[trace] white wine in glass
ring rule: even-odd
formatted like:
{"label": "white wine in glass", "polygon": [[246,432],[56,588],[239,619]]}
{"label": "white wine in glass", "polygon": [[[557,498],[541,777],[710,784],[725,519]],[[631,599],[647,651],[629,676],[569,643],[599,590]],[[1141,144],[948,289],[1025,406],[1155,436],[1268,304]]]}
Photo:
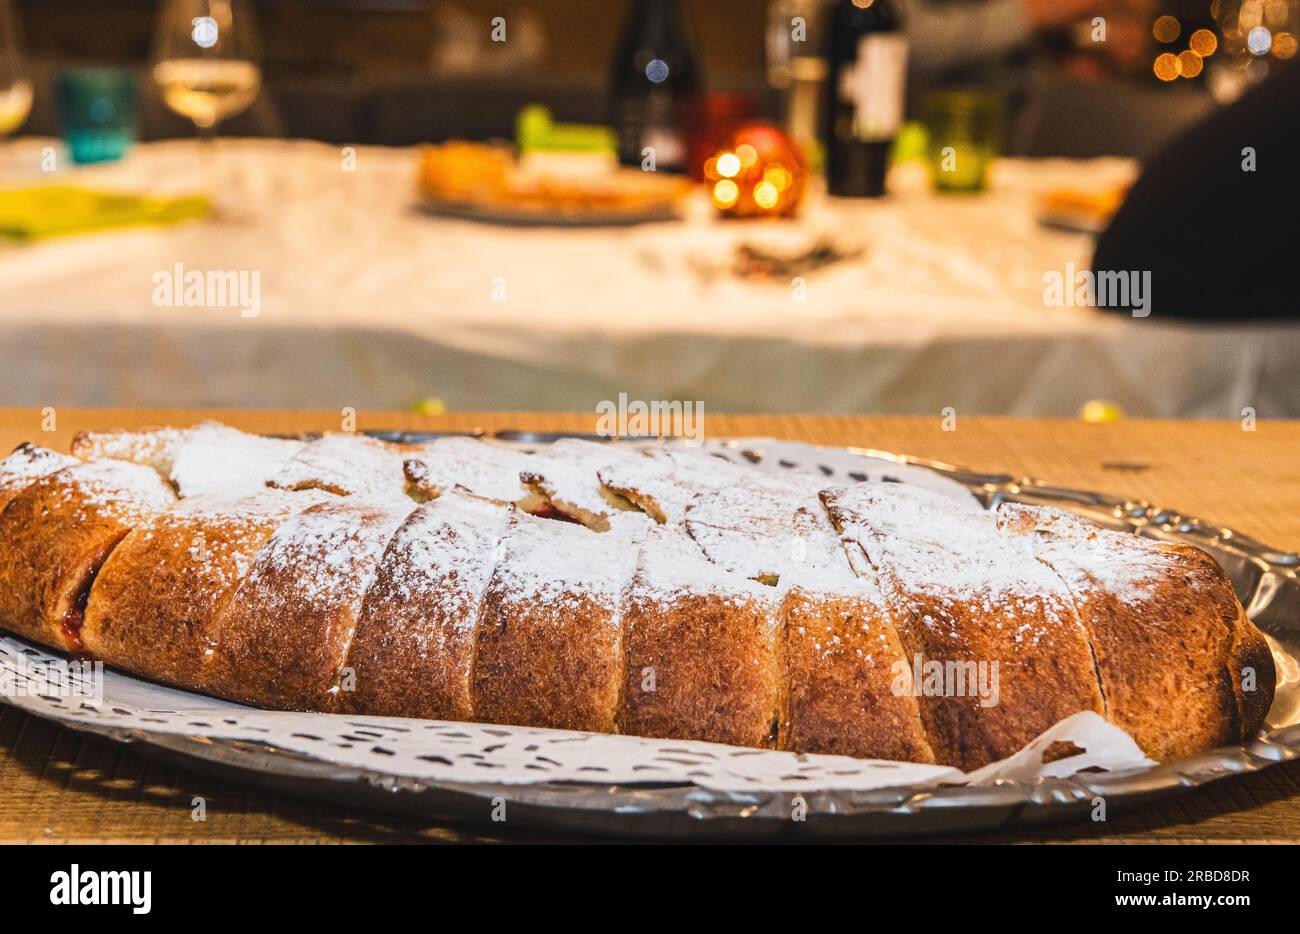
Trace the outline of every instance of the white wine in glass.
{"label": "white wine in glass", "polygon": [[7,136],[17,130],[26,119],[31,109],[33,92],[31,83],[22,78],[11,82],[7,87],[0,87],[0,138]]}
{"label": "white wine in glass", "polygon": [[160,61],[153,68],[154,79],[161,88],[164,101],[171,110],[190,119],[199,128],[208,129],[220,122],[245,110],[257,98],[261,83],[260,69],[251,62],[243,60],[203,59],[178,59]]}
{"label": "white wine in glass", "polygon": [[0,138],[4,138],[18,129],[28,116],[32,103],[33,89],[25,71],[15,11],[10,0],[0,0]]}
{"label": "white wine in glass", "polygon": [[253,103],[261,89],[260,51],[250,0],[163,0],[157,21],[152,54],[154,80],[161,88],[164,101],[169,108],[192,121],[204,136],[219,123],[243,111]]}

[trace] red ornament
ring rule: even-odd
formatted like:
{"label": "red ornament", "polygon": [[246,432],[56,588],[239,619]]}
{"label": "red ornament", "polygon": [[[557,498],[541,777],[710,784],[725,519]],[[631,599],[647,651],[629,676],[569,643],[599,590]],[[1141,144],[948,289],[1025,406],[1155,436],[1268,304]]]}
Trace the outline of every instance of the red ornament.
{"label": "red ornament", "polygon": [[722,215],[731,217],[790,216],[797,212],[806,190],[806,165],[797,147],[782,130],[767,124],[752,124],[735,131],[725,147],[705,161],[704,174],[714,206]]}

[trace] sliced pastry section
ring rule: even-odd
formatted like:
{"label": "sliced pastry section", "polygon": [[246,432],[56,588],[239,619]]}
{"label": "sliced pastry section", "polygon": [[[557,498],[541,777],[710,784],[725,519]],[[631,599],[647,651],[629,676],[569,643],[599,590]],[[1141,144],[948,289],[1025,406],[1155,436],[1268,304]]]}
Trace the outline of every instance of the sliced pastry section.
{"label": "sliced pastry section", "polygon": [[782,682],[776,609],[771,589],[729,573],[704,559],[694,542],[678,528],[654,526],[648,533],[636,562],[636,569],[622,600],[626,660],[620,731],[644,736],[695,739],[751,746],[771,746],[775,743]]}
{"label": "sliced pastry section", "polygon": [[55,472],[79,463],[79,459],[28,443],[23,443],[0,461],[0,513],[11,499],[36,481]]}
{"label": "sliced pastry section", "polygon": [[576,524],[553,521],[515,513],[505,531],[480,610],[472,674],[472,701],[475,719],[490,722],[607,732],[614,732],[625,663],[619,598],[635,567],[641,526],[598,534]]}
{"label": "sliced pastry section", "polygon": [[895,483],[826,490],[822,497],[848,548],[861,550],[860,572],[870,567],[878,579],[886,607],[896,621],[903,646],[913,661],[913,691],[918,695],[927,735],[938,762],[971,770],[1011,754],[1059,720],[1081,710],[1106,714],[1091,647],[1067,589],[1033,554],[1026,542],[1000,534],[994,516],[973,506],[968,509],[941,495]]}
{"label": "sliced pastry section", "polygon": [[71,452],[75,457],[85,460],[111,459],[124,460],[151,467],[164,477],[170,476],[177,448],[185,434],[185,430],[168,427],[150,427],[127,431],[83,431],[76,434],[71,445]]}
{"label": "sliced pastry section", "polygon": [[77,651],[83,648],[81,633],[90,589],[104,561],[131,529],[175,504],[174,494],[152,469],[123,461],[108,460],[73,464],[40,477],[12,496],[0,516],[0,620],[15,632],[60,648]]}
{"label": "sliced pastry section", "polygon": [[221,599],[240,582],[256,555],[282,521],[326,497],[323,493],[289,494],[269,489],[245,496],[206,495],[189,498],[139,524],[114,551],[97,578],[88,603],[82,635],[87,652],[143,676],[191,688],[209,689],[206,669],[214,637],[214,616]]}
{"label": "sliced pastry section", "polygon": [[931,763],[937,761],[922,723],[919,698],[913,688],[913,659],[907,655],[879,589],[867,581],[846,581],[841,576],[802,572],[795,578],[788,575],[779,607],[785,687],[780,716],[779,747],[797,752],[816,752],[866,758]]}
{"label": "sliced pastry section", "polygon": [[849,567],[834,528],[817,497],[816,485],[803,485],[792,479],[760,477],[741,485],[701,491],[685,506],[683,526],[711,561],[729,571],[775,586],[785,575],[807,569],[820,569],[849,578]]}
{"label": "sliced pastry section", "polygon": [[302,446],[267,479],[267,486],[289,490],[317,489],[343,496],[355,496],[380,500],[398,499],[404,495],[403,453],[401,448],[366,436],[352,433],[337,433],[326,435]]}
{"label": "sliced pastry section", "polygon": [[366,594],[346,665],[354,674],[355,690],[341,694],[343,708],[355,712],[464,721],[476,720],[471,691],[471,675],[480,605],[501,551],[500,545],[512,508],[454,490],[415,509],[396,532],[383,554],[375,579]]}
{"label": "sliced pastry section", "polygon": [[230,496],[261,490],[305,445],[303,441],[259,436],[246,433],[215,422],[205,422],[185,431],[175,447],[172,465],[169,476],[180,496],[185,497],[207,494]]}
{"label": "sliced pastry section", "polygon": [[359,621],[363,600],[390,540],[415,506],[358,503],[350,497],[328,499],[294,514],[280,523],[234,589],[227,593],[214,615],[212,656],[206,677],[211,690],[230,698],[265,706],[301,710],[333,710],[340,706],[339,694],[353,686],[341,680],[341,671]]}
{"label": "sliced pastry section", "polygon": [[629,501],[600,482],[599,471],[634,455],[634,451],[613,444],[593,442],[579,439],[560,439],[538,451],[521,474],[521,479],[527,487],[540,496],[560,515],[578,522],[596,531],[609,530],[611,516],[635,508]]}
{"label": "sliced pastry section", "polygon": [[1130,732],[1147,755],[1164,760],[1241,739],[1243,719],[1251,736],[1258,730],[1263,716],[1239,700],[1239,667],[1253,666],[1254,680],[1270,696],[1274,676],[1271,654],[1248,645],[1235,649],[1240,606],[1221,569],[1207,554],[1189,546],[1166,544],[1099,527],[1083,519],[1055,509],[1004,504],[997,509],[998,526],[1009,535],[1021,537],[1037,557],[1065,582],[1093,647],[1110,720]]}
{"label": "sliced pastry section", "polygon": [[698,493],[756,482],[755,474],[725,460],[696,452],[650,448],[598,469],[597,474],[604,487],[631,502],[662,524],[679,524],[685,519],[687,508]]}

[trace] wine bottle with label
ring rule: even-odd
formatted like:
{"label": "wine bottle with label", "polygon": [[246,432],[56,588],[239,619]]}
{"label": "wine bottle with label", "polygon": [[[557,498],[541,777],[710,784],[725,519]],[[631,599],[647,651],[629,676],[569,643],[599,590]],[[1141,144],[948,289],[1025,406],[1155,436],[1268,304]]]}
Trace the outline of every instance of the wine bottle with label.
{"label": "wine bottle with label", "polygon": [[698,88],[698,70],[689,30],[677,0],[634,0],[613,64],[611,95],[611,121],[617,133],[620,162],[628,166],[652,167],[657,171],[685,171],[687,149],[681,114],[681,103]]}
{"label": "wine bottle with label", "polygon": [[903,120],[908,47],[898,10],[893,0],[836,0],[828,25],[828,71],[825,94],[826,112],[824,123],[827,186],[831,195],[851,197],[877,197],[885,194],[885,179],[889,150]]}

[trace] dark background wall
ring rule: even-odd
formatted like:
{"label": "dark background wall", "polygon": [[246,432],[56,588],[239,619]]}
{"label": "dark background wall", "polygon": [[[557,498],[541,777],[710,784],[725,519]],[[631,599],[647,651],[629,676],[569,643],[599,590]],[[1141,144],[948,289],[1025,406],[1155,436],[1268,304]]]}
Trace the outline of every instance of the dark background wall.
{"label": "dark background wall", "polygon": [[[610,61],[631,0],[463,0],[260,0],[256,5],[263,45],[264,93],[251,110],[222,127],[235,135],[292,135],[342,142],[401,144],[455,137],[479,138],[510,134],[515,113],[524,104],[538,100],[551,106],[558,119],[597,122],[605,120],[605,87]],[[56,130],[49,86],[55,69],[71,64],[107,64],[138,68],[143,107],[141,134],[145,139],[192,133],[194,129],[162,107],[147,71],[151,35],[158,4],[152,0],[18,0],[37,87],[37,100],[25,132],[50,134]],[[764,94],[764,0],[683,0],[682,7],[694,32],[702,70],[710,87]],[[479,44],[478,53],[457,68],[443,48],[466,41]],[[506,16],[510,42],[499,44],[488,41],[492,16]]]}
{"label": "dark background wall", "polygon": [[[259,0],[257,7],[268,74],[305,72],[392,77],[427,71],[439,30],[433,0]],[[19,0],[29,45],[34,55],[118,63],[141,62],[146,59],[156,4],[153,0]],[[492,16],[536,16],[546,37],[541,67],[556,80],[603,82],[629,0],[461,0],[453,5],[475,17],[486,36]],[[765,0],[683,0],[682,7],[694,30],[702,64],[712,83],[724,86],[756,84],[762,82]]]}
{"label": "dark background wall", "polygon": [[[401,145],[456,137],[478,139],[512,135],[514,115],[524,103],[545,102],[560,120],[601,122],[607,119],[605,96],[611,57],[632,0],[258,0],[256,5],[263,44],[264,92],[250,110],[221,127],[223,134],[293,136],[331,141]],[[1211,105],[1201,87],[1161,87],[1148,72],[1134,80],[1080,83],[1044,72],[1031,78],[1037,106],[1022,108],[1034,118],[1008,139],[1008,151],[1032,154],[1144,154]],[[194,134],[194,128],[162,106],[147,69],[157,0],[18,0],[36,85],[35,106],[23,132],[50,135],[57,132],[51,89],[54,71],[69,64],[110,64],[136,68],[142,101],[140,134],[144,139]],[[749,94],[760,112],[775,110],[765,82],[764,39],[767,0],[679,0],[692,30],[706,87]],[[505,15],[511,40],[504,44],[489,42],[491,17]],[[1169,3],[1205,5],[1206,0],[1165,0]]]}

